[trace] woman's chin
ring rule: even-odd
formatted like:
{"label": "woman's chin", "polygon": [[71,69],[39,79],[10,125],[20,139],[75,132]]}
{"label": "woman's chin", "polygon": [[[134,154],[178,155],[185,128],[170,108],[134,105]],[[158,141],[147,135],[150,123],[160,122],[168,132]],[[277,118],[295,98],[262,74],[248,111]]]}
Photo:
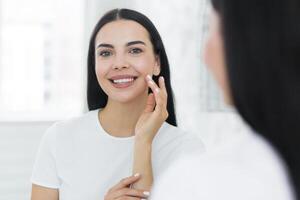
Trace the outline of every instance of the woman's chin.
{"label": "woman's chin", "polygon": [[122,95],[115,95],[114,97],[110,98],[116,102],[124,104],[133,103],[131,102],[136,102],[138,100],[139,96],[140,95],[129,94],[126,94]]}
{"label": "woman's chin", "polygon": [[134,101],[134,98],[126,97],[118,97],[120,98],[116,98],[115,101],[123,104],[127,104]]}

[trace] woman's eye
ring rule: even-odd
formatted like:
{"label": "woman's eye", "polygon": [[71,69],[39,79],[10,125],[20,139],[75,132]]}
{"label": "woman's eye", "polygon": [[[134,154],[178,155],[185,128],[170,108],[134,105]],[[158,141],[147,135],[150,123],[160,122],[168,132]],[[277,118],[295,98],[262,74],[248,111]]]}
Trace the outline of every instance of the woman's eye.
{"label": "woman's eye", "polygon": [[142,50],[138,48],[134,48],[130,50],[129,53],[134,54],[138,54],[142,52]]}
{"label": "woman's eye", "polygon": [[103,57],[107,57],[111,55],[111,52],[107,51],[100,51],[99,54],[99,56]]}

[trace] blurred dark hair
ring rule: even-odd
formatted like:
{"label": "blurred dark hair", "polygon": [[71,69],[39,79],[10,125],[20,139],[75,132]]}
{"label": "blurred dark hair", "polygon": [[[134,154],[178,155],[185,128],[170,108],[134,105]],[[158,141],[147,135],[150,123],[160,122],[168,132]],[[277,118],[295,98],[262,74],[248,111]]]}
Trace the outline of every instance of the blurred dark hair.
{"label": "blurred dark hair", "polygon": [[285,161],[289,170],[291,179],[294,185],[298,198],[300,197],[299,193],[300,187],[300,117],[300,1],[296,0],[253,0],[249,1],[233,0],[212,0],[213,7],[220,16],[224,42],[226,59],[227,70],[234,103],[238,111],[244,119],[247,122],[260,134],[270,141],[280,154]]}
{"label": "blurred dark hair", "polygon": [[[106,13],[98,22],[95,27],[91,36],[89,44],[88,57],[88,61],[87,94],[87,99],[89,111],[90,110],[106,107],[108,97],[107,96],[99,85],[96,77],[95,70],[95,39],[97,34],[102,27],[106,24],[110,22],[122,19],[128,20],[132,20],[140,24],[148,31],[152,45],[153,45],[154,53],[159,56],[160,60],[161,69],[160,76],[164,76],[166,88],[168,95],[167,104],[167,108],[169,115],[166,121],[170,124],[177,126],[173,95],[170,78],[170,72],[168,59],[165,50],[163,43],[159,34],[157,30],[151,21],[144,15],[136,11],[127,9],[115,9]],[[158,76],[154,76],[153,79],[158,84]]]}

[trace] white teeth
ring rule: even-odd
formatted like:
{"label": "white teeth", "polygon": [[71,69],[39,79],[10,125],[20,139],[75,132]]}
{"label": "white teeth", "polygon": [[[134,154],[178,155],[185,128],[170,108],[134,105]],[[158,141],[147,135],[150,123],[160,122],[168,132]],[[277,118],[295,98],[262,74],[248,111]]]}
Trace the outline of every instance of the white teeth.
{"label": "white teeth", "polygon": [[113,80],[114,83],[126,83],[131,82],[135,79],[131,78],[126,78],[128,79],[121,79]]}

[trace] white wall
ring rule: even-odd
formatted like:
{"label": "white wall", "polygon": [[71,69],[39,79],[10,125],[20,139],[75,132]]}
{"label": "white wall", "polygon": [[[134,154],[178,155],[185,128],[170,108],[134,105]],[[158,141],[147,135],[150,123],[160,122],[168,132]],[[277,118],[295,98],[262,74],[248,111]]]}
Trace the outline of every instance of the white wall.
{"label": "white wall", "polygon": [[30,178],[33,164],[36,153],[41,137],[45,131],[53,122],[0,122],[0,200],[21,200],[30,199],[30,193],[31,187]]}

